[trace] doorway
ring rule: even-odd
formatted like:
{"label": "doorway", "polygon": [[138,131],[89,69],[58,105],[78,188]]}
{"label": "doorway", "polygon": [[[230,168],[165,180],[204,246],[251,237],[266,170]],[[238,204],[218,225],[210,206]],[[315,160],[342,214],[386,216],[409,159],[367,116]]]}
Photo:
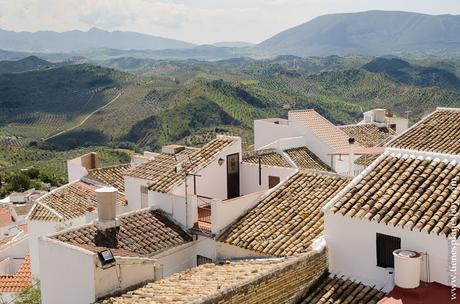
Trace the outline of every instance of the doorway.
{"label": "doorway", "polygon": [[227,198],[229,199],[234,198],[240,196],[240,186],[239,182],[240,178],[239,167],[239,153],[234,153],[236,154],[227,155]]}

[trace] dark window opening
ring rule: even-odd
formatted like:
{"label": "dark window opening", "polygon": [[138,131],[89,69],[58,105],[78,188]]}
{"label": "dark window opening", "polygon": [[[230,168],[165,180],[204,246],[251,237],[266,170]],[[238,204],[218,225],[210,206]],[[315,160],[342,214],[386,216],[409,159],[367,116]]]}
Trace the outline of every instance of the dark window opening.
{"label": "dark window opening", "polygon": [[401,248],[401,240],[400,238],[383,234],[377,233],[376,238],[377,265],[377,266],[387,268],[394,268],[394,260],[393,251]]}
{"label": "dark window opening", "polygon": [[269,187],[270,189],[274,187],[280,183],[280,177],[276,176],[271,176],[267,177],[269,178]]}
{"label": "dark window opening", "polygon": [[204,265],[202,264],[212,263],[212,259],[199,255],[197,255],[197,266]]}

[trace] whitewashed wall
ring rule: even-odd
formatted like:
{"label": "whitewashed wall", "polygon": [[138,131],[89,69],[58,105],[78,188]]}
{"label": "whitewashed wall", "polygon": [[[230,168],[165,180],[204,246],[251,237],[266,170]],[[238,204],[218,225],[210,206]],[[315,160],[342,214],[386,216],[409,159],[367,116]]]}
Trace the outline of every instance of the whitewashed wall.
{"label": "whitewashed wall", "polygon": [[[195,173],[199,175],[196,179],[196,185],[197,195],[214,198],[227,199],[227,156],[232,154],[239,153],[240,161],[242,157],[241,144],[241,140],[236,140],[233,144],[227,147],[223,150],[205,167]],[[182,196],[185,196],[185,186],[182,182],[181,184],[172,189],[171,193]],[[194,192],[194,186],[193,177],[189,176],[187,180],[187,186],[188,184],[187,192],[192,195]],[[219,166],[218,161],[221,157],[225,162]],[[241,171],[240,176],[241,178]]]}
{"label": "whitewashed wall", "polygon": [[255,192],[267,190],[269,186],[268,179],[269,176],[276,176],[280,177],[280,182],[282,182],[291,176],[297,171],[293,168],[288,168],[269,166],[262,165],[261,180],[261,185],[259,185],[259,168],[258,164],[241,163],[240,168],[240,186],[241,194],[243,195]]}
{"label": "whitewashed wall", "polygon": [[116,257],[116,265],[106,268],[100,267],[97,261],[97,255],[93,255],[94,262],[95,282],[95,286],[94,286],[96,298],[100,298],[119,292],[136,285],[149,281],[154,281],[155,277],[155,268],[154,261],[148,258],[126,257]]}
{"label": "whitewashed wall", "polygon": [[128,176],[125,176],[125,199],[126,199],[128,203],[128,208],[127,206],[128,211],[131,211],[138,210],[142,209],[141,202],[141,186],[148,186],[148,181],[146,180]]}
{"label": "whitewashed wall", "polygon": [[232,199],[223,201],[221,200],[213,200],[211,203],[211,224],[212,222],[211,232],[215,234],[219,233],[222,229],[226,227],[232,223],[237,219],[245,212],[255,206],[259,201],[259,197],[265,192],[255,192],[250,194]]}
{"label": "whitewashed wall", "polygon": [[175,273],[180,272],[189,268],[196,266],[196,242],[190,242],[183,245],[177,246],[155,255],[152,258],[156,260],[157,263],[162,265],[163,269],[163,278],[167,277]]}
{"label": "whitewashed wall", "polygon": [[61,303],[71,304],[92,303],[96,300],[95,287],[94,254],[88,251],[81,249],[76,249],[56,241],[45,238],[39,239],[40,263],[41,297],[42,303],[49,304],[63,304]]}
{"label": "whitewashed wall", "polygon": [[0,260],[11,258],[11,262],[10,267],[11,274],[15,274],[24,260],[23,259],[29,251],[29,244],[28,235],[23,232],[20,234],[18,234],[13,242],[6,246],[2,246],[2,248],[0,251]]}
{"label": "whitewashed wall", "polygon": [[74,226],[82,225],[86,223],[86,216],[82,216],[70,221],[61,222],[47,221],[39,221],[29,220],[27,224],[28,224],[29,243],[30,255],[31,266],[32,274],[34,278],[39,278],[40,273],[39,258],[39,252],[38,239],[39,237],[55,233],[60,229],[66,228]]}
{"label": "whitewashed wall", "polygon": [[[293,137],[303,135],[300,130],[296,128],[289,124],[288,120],[276,118],[272,119],[254,120],[254,148],[259,149],[272,143],[281,138]],[[274,124],[275,121],[281,122],[278,124]]]}
{"label": "whitewashed wall", "polygon": [[[160,209],[169,214],[172,218],[183,226],[189,228],[193,226],[193,223],[195,223],[198,217],[197,210],[197,201],[196,196],[189,195],[186,205],[185,197],[168,193],[162,193],[153,191],[149,191],[149,205],[154,209]],[[185,211],[187,206],[188,211],[189,212]]]}
{"label": "whitewashed wall", "polygon": [[[430,273],[431,281],[435,281],[445,285],[449,285],[448,259],[449,255],[447,238],[433,234],[428,234],[424,232],[412,231],[389,225],[337,215],[327,211],[325,218],[325,236],[328,248],[329,269],[331,273],[338,274],[342,274],[359,280],[367,284],[372,285],[389,288],[393,283],[393,279],[386,269],[376,266],[376,232],[401,238],[401,245],[403,249],[413,250],[429,254]],[[427,281],[426,274],[425,259],[422,263],[421,279]],[[457,274],[457,283],[460,279],[459,272]],[[460,249],[458,246],[458,253]]]}

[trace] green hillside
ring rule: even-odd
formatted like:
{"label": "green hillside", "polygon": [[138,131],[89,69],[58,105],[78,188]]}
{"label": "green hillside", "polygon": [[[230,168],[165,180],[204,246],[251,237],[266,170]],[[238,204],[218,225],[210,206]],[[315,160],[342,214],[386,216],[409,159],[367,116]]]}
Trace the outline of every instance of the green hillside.
{"label": "green hillside", "polygon": [[13,74],[6,74],[0,75],[0,106],[2,110],[0,114],[0,126],[3,133],[39,139],[48,137],[77,124],[87,115],[106,104],[116,96],[124,85],[132,83],[136,79],[132,75],[114,70],[86,64],[79,65],[68,65],[57,68]]}
{"label": "green hillside", "polygon": [[[163,144],[175,142],[198,144],[216,133],[241,134],[247,144],[251,144],[253,119],[277,116],[286,117],[289,109],[313,108],[335,123],[340,124],[352,123],[360,119],[363,111],[377,107],[387,108],[401,115],[410,109],[413,121],[438,106],[460,106],[460,93],[455,88],[456,75],[435,65],[439,62],[416,64],[399,59],[331,56],[323,58],[316,57],[304,58],[292,56],[282,56],[275,59],[265,60],[239,58],[214,62],[187,61],[147,61],[149,68],[139,71],[137,75],[88,64],[71,65],[45,70],[13,74],[0,75],[0,102],[5,110],[1,115],[0,141],[8,142],[13,135],[17,144],[23,146],[35,141],[39,147],[62,150],[104,145],[158,149]],[[421,81],[425,77],[436,80],[435,82]],[[403,73],[410,74],[409,78],[402,77]]]}

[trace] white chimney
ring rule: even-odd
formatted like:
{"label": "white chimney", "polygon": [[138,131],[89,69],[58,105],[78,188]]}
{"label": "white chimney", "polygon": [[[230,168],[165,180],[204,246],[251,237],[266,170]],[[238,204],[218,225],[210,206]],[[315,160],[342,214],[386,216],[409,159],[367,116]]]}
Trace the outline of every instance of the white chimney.
{"label": "white chimney", "polygon": [[117,189],[113,187],[104,187],[95,190],[96,194],[97,206],[98,218],[96,224],[99,230],[103,230],[114,227],[118,225],[116,217],[116,201]]}
{"label": "white chimney", "polygon": [[356,145],[355,144],[355,139],[353,138],[349,138],[349,153],[348,157],[349,163],[349,175],[350,177],[354,177],[354,166],[355,154],[354,149]]}

